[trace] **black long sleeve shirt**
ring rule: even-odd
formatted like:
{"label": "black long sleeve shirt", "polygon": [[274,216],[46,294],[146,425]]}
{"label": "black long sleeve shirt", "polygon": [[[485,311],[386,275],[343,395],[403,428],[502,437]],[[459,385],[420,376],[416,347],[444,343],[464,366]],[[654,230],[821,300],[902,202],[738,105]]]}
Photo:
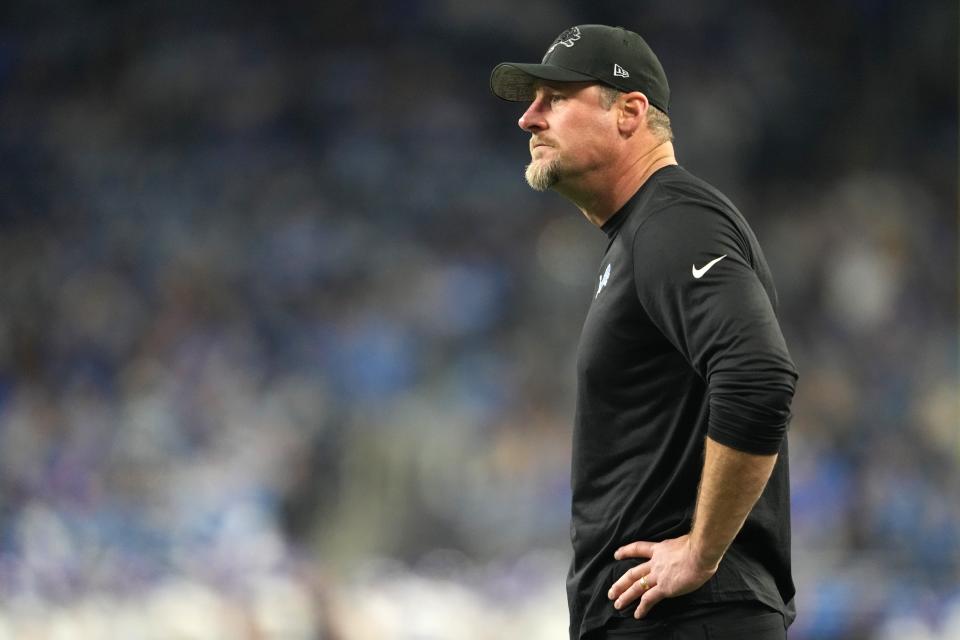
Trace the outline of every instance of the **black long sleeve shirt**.
{"label": "black long sleeve shirt", "polygon": [[605,595],[616,579],[641,560],[614,561],[615,548],[635,540],[658,541],[689,534],[702,470],[706,436],[738,450],[759,454],[780,454],[768,484],[712,578],[693,593],[660,602],[645,620],[651,623],[695,605],[713,602],[755,600],[783,612],[787,625],[794,617],[790,558],[789,485],[786,432],[797,375],[775,316],[776,296],[771,275],[757,240],[741,214],[723,194],[677,165],[655,172],[626,205],[602,226],[610,241],[601,263],[595,295],[584,324],[578,351],[578,387],[572,463],[572,540],[574,553],[567,584],[571,619],[570,634],[574,640],[616,617],[631,617],[636,603],[618,613]]}

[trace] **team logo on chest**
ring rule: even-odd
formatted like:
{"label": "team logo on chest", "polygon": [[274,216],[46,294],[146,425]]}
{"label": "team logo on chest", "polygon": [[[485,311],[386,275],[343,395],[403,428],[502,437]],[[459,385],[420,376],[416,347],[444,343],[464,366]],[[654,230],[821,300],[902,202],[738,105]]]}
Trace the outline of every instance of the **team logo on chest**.
{"label": "team logo on chest", "polygon": [[607,285],[610,277],[612,263],[608,263],[605,271],[600,277],[597,291],[595,295],[595,300],[603,288]]}

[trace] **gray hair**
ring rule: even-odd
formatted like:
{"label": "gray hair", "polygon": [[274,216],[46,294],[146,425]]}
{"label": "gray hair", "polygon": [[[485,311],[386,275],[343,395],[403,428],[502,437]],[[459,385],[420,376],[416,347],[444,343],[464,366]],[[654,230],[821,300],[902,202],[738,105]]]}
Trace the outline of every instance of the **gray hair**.
{"label": "gray hair", "polygon": [[[674,139],[669,116],[665,113],[652,105],[649,105],[646,117],[646,121],[649,128],[660,142],[668,142]],[[606,110],[610,109],[623,92],[615,88],[603,84],[599,85],[601,106]]]}

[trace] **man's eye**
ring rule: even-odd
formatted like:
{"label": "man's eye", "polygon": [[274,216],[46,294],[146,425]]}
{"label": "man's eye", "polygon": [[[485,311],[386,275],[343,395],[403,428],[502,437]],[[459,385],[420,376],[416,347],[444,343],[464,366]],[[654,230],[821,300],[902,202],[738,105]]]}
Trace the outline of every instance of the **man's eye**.
{"label": "man's eye", "polygon": [[554,104],[561,101],[566,97],[558,94],[555,94],[550,97],[550,104]]}

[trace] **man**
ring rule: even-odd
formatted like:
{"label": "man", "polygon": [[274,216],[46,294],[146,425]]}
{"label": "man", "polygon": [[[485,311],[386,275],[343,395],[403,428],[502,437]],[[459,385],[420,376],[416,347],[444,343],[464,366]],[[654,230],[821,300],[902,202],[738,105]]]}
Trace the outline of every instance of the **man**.
{"label": "man", "polygon": [[783,638],[794,617],[789,530],[789,489],[786,431],[797,376],[774,313],[776,296],[769,269],[754,234],[733,204],[717,190],[680,167],[675,159],[668,113],[670,88],[658,59],[640,36],[621,28],[586,24],[564,31],[550,46],[540,64],[500,63],[489,79],[493,93],[506,100],[531,102],[518,123],[530,136],[531,161],[526,171],[527,182],[536,190],[551,188],[570,200],[610,238],[578,347],[578,388],[572,464],[572,539],[574,554],[568,579],[571,638]]}

